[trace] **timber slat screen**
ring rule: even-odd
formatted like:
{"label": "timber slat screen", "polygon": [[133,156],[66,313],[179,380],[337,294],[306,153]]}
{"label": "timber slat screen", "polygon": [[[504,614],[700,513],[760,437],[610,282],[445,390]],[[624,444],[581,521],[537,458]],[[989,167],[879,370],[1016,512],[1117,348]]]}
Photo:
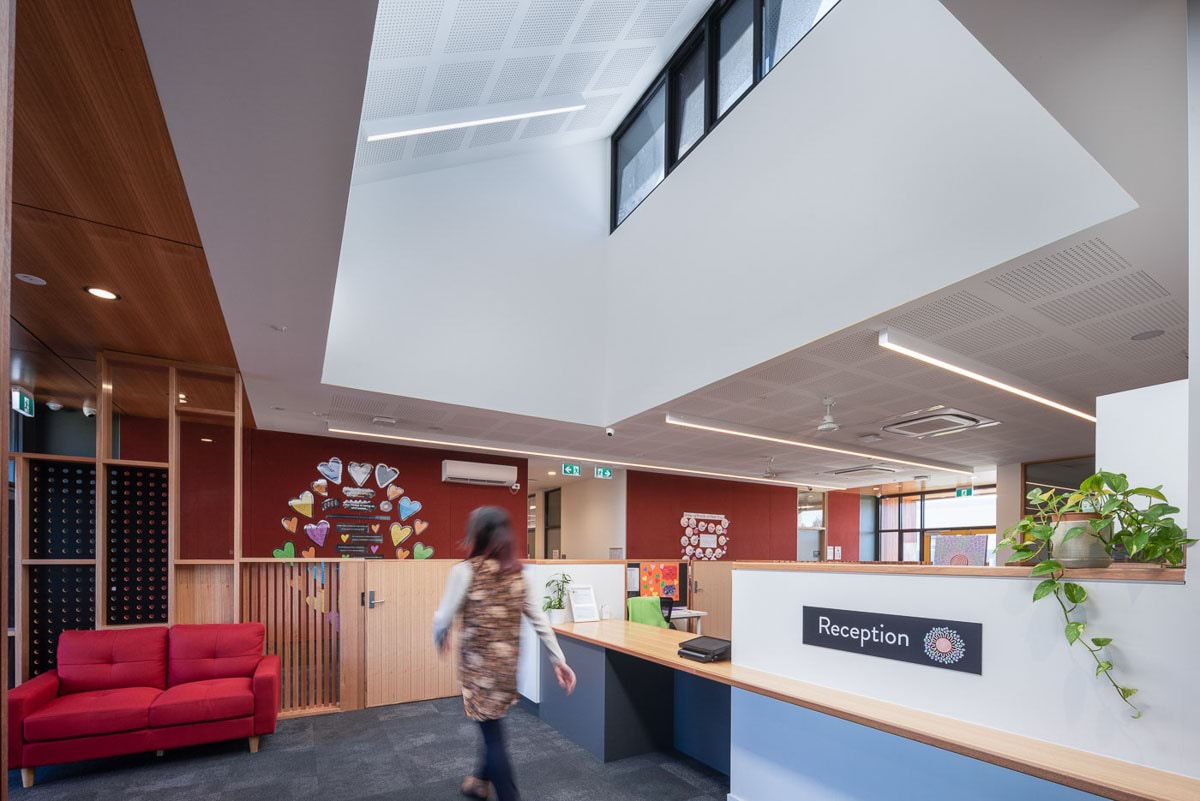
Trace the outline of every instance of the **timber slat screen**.
{"label": "timber slat screen", "polygon": [[242,622],[257,621],[266,626],[265,653],[279,655],[282,665],[282,711],[284,715],[328,711],[340,707],[341,667],[341,607],[339,596],[342,565],[336,560],[326,562],[256,562],[242,564],[241,600]]}

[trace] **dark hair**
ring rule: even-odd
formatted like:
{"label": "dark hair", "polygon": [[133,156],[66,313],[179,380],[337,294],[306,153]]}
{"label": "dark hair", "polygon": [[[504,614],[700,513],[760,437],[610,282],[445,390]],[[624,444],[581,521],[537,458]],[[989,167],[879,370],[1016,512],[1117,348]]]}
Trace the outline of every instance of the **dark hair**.
{"label": "dark hair", "polygon": [[475,509],[468,518],[464,546],[468,553],[468,559],[479,557],[498,562],[501,572],[508,574],[519,572],[522,566],[517,558],[511,521],[507,512],[500,507],[486,506]]}

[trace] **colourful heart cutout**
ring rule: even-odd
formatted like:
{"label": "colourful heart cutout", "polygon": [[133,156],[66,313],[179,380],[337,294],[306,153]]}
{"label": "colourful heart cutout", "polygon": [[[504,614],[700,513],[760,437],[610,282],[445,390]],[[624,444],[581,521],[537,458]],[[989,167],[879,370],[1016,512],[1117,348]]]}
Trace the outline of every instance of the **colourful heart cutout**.
{"label": "colourful heart cutout", "polygon": [[318,546],[323,547],[329,530],[329,524],[327,520],[323,520],[318,523],[305,525],[305,534]]}
{"label": "colourful heart cutout", "polygon": [[383,488],[391,484],[399,476],[399,469],[381,463],[375,465],[374,473],[376,482],[379,487]]}
{"label": "colourful heart cutout", "polygon": [[320,474],[330,481],[336,484],[340,484],[342,479],[342,474],[343,468],[341,460],[337,457],[333,457],[327,461],[318,464],[317,469]]}
{"label": "colourful heart cutout", "polygon": [[349,538],[349,534],[341,534],[340,537],[342,542],[344,543],[348,542]]}
{"label": "colourful heart cutout", "polygon": [[398,506],[400,520],[404,521],[421,510],[422,505],[419,501],[415,501],[404,495],[400,500]]}
{"label": "colourful heart cutout", "polygon": [[376,523],[370,525],[370,529],[372,534],[377,534],[380,528],[380,524]]}
{"label": "colourful heart cutout", "polygon": [[315,546],[311,546],[300,553],[303,558],[310,559],[315,558],[316,554],[316,550]]}
{"label": "colourful heart cutout", "polygon": [[393,484],[387,487],[387,496],[388,500],[393,501],[402,496],[404,492],[403,488]]}
{"label": "colourful heart cutout", "polygon": [[377,545],[371,545],[370,548],[370,552],[373,554],[377,553],[380,546],[376,544]]}
{"label": "colourful heart cutout", "polygon": [[390,535],[394,546],[398,546],[409,538],[413,533],[412,527],[408,526],[402,526],[398,523],[392,523],[389,530]]}
{"label": "colourful heart cutout", "polygon": [[294,516],[289,518],[281,518],[281,524],[284,529],[293,534],[297,531],[298,519]]}
{"label": "colourful heart cutout", "polygon": [[419,542],[414,545],[413,552],[414,559],[421,560],[428,559],[433,556],[434,550],[432,546],[426,546]]}
{"label": "colourful heart cutout", "polygon": [[429,524],[428,522],[417,518],[414,522],[414,527],[417,534],[420,535],[428,528]]}
{"label": "colourful heart cutout", "polygon": [[400,548],[396,548],[396,555],[397,559],[405,559],[410,555],[410,551],[406,549]]}
{"label": "colourful heart cutout", "polygon": [[272,554],[274,558],[283,559],[295,559],[295,548],[293,542],[287,541],[282,548],[273,549]]}
{"label": "colourful heart cutout", "polygon": [[311,491],[306,490],[297,497],[289,500],[288,505],[296,512],[306,517],[312,518],[315,497]]}
{"label": "colourful heart cutout", "polygon": [[374,465],[369,463],[365,463],[351,462],[348,468],[348,471],[351,478],[355,482],[357,486],[361,487],[371,475]]}
{"label": "colourful heart cutout", "polygon": [[311,489],[316,493],[322,496],[328,496],[328,481],[325,479],[320,479],[310,483]]}

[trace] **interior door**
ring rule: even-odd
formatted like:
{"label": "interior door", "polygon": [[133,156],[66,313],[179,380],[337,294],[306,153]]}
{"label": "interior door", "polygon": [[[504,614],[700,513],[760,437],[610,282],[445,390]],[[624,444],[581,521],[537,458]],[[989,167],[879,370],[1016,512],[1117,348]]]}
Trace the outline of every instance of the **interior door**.
{"label": "interior door", "polygon": [[702,630],[704,635],[727,639],[731,638],[732,614],[732,562],[716,561],[692,561],[688,564],[692,585],[692,589],[689,604],[690,608],[709,613],[702,620]]}
{"label": "interior door", "polygon": [[457,654],[453,644],[446,655],[438,654],[432,640],[432,617],[441,599],[454,560],[367,560],[366,567],[366,706],[375,706],[401,703],[453,696],[460,692],[457,676]]}

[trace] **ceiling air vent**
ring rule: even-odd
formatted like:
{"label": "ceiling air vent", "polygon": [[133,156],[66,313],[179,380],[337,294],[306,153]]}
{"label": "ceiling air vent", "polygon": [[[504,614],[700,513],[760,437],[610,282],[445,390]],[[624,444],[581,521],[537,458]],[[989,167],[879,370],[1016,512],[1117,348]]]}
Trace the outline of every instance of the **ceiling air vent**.
{"label": "ceiling air vent", "polygon": [[872,464],[847,468],[831,471],[827,474],[843,477],[860,478],[887,476],[898,473],[896,469],[884,465]]}
{"label": "ceiling air vent", "polygon": [[940,435],[984,426],[995,425],[995,421],[952,408],[942,408],[935,411],[916,412],[885,422],[881,426],[882,431],[911,438],[921,438]]}

